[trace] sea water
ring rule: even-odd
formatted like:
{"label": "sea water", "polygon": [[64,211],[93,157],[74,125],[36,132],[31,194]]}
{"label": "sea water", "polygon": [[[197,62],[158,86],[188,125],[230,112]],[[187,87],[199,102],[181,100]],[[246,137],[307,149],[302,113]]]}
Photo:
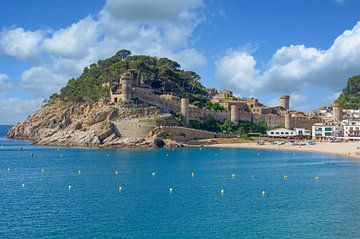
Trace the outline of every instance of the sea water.
{"label": "sea water", "polygon": [[146,150],[88,149],[37,146],[25,141],[8,140],[3,137],[7,129],[3,128],[0,143],[0,238],[7,238],[360,238],[360,163],[353,159],[317,153],[235,149],[215,149],[205,148]]}

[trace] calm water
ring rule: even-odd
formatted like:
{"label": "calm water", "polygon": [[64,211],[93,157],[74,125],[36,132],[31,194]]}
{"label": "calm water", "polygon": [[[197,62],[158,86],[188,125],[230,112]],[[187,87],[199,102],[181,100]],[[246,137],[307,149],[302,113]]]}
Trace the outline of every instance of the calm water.
{"label": "calm water", "polygon": [[[0,137],[0,209],[0,238],[7,238],[360,238],[360,163],[351,159],[313,153],[300,153],[272,151],[229,149],[203,149],[157,150],[123,150],[75,149],[35,146],[23,141],[11,141]],[[314,181],[314,176],[321,176],[319,181]],[[284,174],[289,176],[288,180],[283,179]],[[169,187],[173,187],[173,192],[169,193]],[[224,189],[224,195],[220,194],[220,189]],[[266,195],[262,196],[262,191],[266,191]],[[191,172],[196,172],[193,178]],[[157,175],[152,176],[153,170]]]}

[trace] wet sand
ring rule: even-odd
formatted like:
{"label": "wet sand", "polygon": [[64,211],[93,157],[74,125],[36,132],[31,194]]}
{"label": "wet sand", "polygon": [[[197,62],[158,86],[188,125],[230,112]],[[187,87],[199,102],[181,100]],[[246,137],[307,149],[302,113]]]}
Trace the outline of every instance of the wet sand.
{"label": "wet sand", "polygon": [[343,142],[339,143],[319,142],[314,145],[308,145],[298,146],[300,145],[295,146],[288,143],[281,145],[275,145],[267,143],[264,145],[260,145],[256,143],[228,143],[208,145],[204,147],[228,148],[237,148],[258,149],[281,150],[312,152],[316,152],[332,154],[360,159],[360,149],[357,149],[358,145],[360,148],[360,142]]}

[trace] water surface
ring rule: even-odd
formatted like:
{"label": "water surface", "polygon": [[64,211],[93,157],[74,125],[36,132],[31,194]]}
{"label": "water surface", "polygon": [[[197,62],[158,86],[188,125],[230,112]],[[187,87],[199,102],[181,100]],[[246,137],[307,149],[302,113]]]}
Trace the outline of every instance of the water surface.
{"label": "water surface", "polygon": [[[0,138],[0,209],[0,230],[2,238],[360,238],[360,163],[352,159],[316,153],[234,149],[121,150],[111,149],[84,149],[35,146],[23,141],[16,141]],[[321,180],[315,181],[314,176],[319,176]],[[173,193],[169,192],[169,187],[173,188]],[[288,181],[282,178],[288,175]],[[224,188],[224,194],[219,193]],[[264,197],[262,191],[266,192]]]}

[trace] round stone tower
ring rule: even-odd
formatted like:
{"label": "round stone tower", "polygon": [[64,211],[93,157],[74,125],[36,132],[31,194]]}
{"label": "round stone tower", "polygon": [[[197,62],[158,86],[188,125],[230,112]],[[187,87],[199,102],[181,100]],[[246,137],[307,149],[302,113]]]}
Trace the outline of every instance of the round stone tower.
{"label": "round stone tower", "polygon": [[280,96],[280,106],[281,106],[287,110],[289,110],[290,100],[290,96],[288,95],[282,95],[284,96]]}
{"label": "round stone tower", "polygon": [[181,98],[181,113],[183,116],[184,121],[187,125],[189,122],[189,99],[187,98]]}
{"label": "round stone tower", "polygon": [[339,122],[342,121],[343,117],[343,107],[342,105],[338,103],[334,103],[332,106],[333,119],[335,122]]}
{"label": "round stone tower", "polygon": [[131,85],[132,77],[131,73],[128,71],[126,71],[126,72],[122,74],[120,80],[122,92],[121,90],[121,98],[123,102],[130,102],[132,98],[132,89]]}
{"label": "round stone tower", "polygon": [[292,125],[291,114],[287,111],[285,114],[285,128],[288,129],[292,129]]}
{"label": "round stone tower", "polygon": [[234,104],[232,105],[231,106],[230,116],[231,122],[232,122],[236,125],[238,124],[240,119],[238,118],[240,118],[239,115],[240,117],[239,112],[238,105]]}

